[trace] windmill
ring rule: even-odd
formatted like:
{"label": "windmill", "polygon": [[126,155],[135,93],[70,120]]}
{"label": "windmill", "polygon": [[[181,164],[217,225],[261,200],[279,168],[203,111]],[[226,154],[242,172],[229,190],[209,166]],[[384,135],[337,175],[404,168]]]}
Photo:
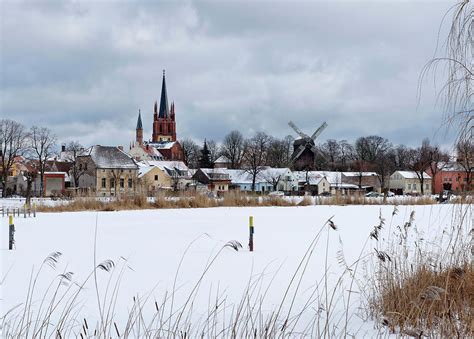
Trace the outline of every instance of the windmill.
{"label": "windmill", "polygon": [[327,127],[327,123],[325,122],[310,136],[302,132],[294,123],[290,121],[289,126],[301,137],[295,140],[293,144],[293,153],[291,158],[291,162],[295,169],[306,169],[314,167],[315,156],[318,151],[315,146],[315,140],[323,131]]}

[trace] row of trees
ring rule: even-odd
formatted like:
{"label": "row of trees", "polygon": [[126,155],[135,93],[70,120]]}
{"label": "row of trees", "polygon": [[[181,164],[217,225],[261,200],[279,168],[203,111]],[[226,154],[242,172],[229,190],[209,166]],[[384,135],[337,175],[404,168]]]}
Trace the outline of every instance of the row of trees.
{"label": "row of trees", "polygon": [[[419,147],[408,147],[404,145],[393,145],[388,139],[374,135],[359,138],[353,143],[343,140],[330,139],[321,144],[316,146],[317,152],[314,163],[308,166],[307,170],[354,171],[361,173],[360,180],[362,180],[362,173],[370,171],[377,172],[382,188],[388,188],[388,177],[396,170],[410,170],[416,172],[423,190],[425,177],[422,173],[430,172],[434,177],[450,159],[449,153],[430,143],[429,139],[424,139]],[[234,130],[227,134],[220,146],[212,140],[206,140],[203,149],[191,139],[185,139],[181,141],[188,166],[193,168],[204,167],[211,167],[215,160],[223,154],[229,161],[229,167],[234,169],[239,168],[245,169],[252,175],[254,187],[256,177],[263,166],[280,167],[292,167],[291,157],[293,152],[293,143],[294,139],[290,136],[281,139],[270,136],[262,132],[258,132],[251,137],[245,139],[239,131]],[[456,156],[457,162],[466,173],[468,184],[472,183],[472,178],[474,154],[474,145],[472,140],[465,139],[458,142],[456,149]]]}
{"label": "row of trees", "polygon": [[6,185],[8,176],[12,172],[16,157],[21,156],[25,156],[34,161],[35,171],[29,171],[25,174],[27,177],[29,189],[34,178],[38,173],[40,180],[40,191],[43,192],[44,183],[43,181],[47,160],[53,155],[57,139],[55,135],[48,128],[35,126],[28,129],[23,125],[15,121],[8,119],[0,119],[0,164],[2,188],[2,196],[5,197],[7,193]]}

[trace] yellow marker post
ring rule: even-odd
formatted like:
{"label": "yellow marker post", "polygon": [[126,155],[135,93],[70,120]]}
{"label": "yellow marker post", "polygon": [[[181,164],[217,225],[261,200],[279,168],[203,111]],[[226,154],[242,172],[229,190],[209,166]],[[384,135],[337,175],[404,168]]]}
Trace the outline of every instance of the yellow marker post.
{"label": "yellow marker post", "polygon": [[249,249],[252,253],[254,246],[253,241],[254,227],[253,220],[253,216],[250,216],[249,219]]}
{"label": "yellow marker post", "polygon": [[11,250],[13,249],[13,245],[15,241],[14,240],[14,234],[15,230],[13,222],[13,217],[11,214],[9,217],[9,250]]}

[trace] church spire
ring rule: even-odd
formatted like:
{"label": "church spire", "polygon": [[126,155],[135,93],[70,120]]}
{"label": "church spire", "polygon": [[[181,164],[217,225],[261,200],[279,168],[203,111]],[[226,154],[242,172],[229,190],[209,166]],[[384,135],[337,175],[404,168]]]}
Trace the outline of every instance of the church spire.
{"label": "church spire", "polygon": [[159,116],[157,117],[162,118],[168,118],[169,116],[169,111],[167,94],[165,76],[165,70],[163,70],[163,74],[162,87],[160,103]]}
{"label": "church spire", "polygon": [[140,145],[144,144],[143,143],[143,129],[141,116],[141,112],[139,109],[138,121],[137,119],[136,136],[136,142]]}
{"label": "church spire", "polygon": [[141,111],[139,108],[139,113],[137,122],[137,126],[136,129],[143,129],[141,115]]}

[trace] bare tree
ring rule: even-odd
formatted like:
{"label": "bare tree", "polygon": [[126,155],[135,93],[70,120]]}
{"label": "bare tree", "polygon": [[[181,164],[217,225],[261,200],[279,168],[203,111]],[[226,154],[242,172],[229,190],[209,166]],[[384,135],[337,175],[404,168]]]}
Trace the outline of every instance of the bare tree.
{"label": "bare tree", "polygon": [[395,164],[396,170],[405,170],[409,168],[413,152],[412,148],[408,148],[404,145],[399,145],[394,148],[395,155]]}
{"label": "bare tree", "polygon": [[379,154],[384,153],[388,150],[391,146],[390,142],[386,139],[379,136],[370,136],[366,137],[361,137],[356,140],[355,147],[355,152],[358,160],[367,161],[373,163],[376,161]]}
{"label": "bare tree", "polygon": [[290,150],[288,146],[289,140],[285,138],[286,139],[281,139],[270,137],[269,138],[268,146],[267,163],[268,166],[280,168],[289,166],[291,158]]}
{"label": "bare tree", "polygon": [[341,168],[339,169],[346,170],[347,170],[350,162],[354,157],[354,149],[353,145],[348,142],[346,141],[348,140],[340,140],[339,142],[340,156],[340,162]]}
{"label": "bare tree", "polygon": [[209,154],[210,162],[213,164],[217,159],[219,155],[219,147],[215,141],[213,140],[207,140],[207,146],[210,153]]}
{"label": "bare tree", "polygon": [[56,137],[48,128],[42,127],[33,126],[31,129],[30,134],[31,147],[34,157],[38,162],[38,167],[40,178],[40,187],[41,195],[44,196],[44,172],[45,174],[47,160],[53,155],[53,151],[56,141]]}
{"label": "bare tree", "polygon": [[245,151],[243,157],[243,162],[245,166],[245,170],[252,176],[252,191],[255,191],[255,187],[256,179],[257,175],[262,171],[264,166],[266,162],[267,151],[269,140],[269,136],[262,132],[258,132],[255,136],[245,141]]}
{"label": "bare tree", "polygon": [[198,145],[191,139],[189,138],[185,138],[187,139],[184,139],[180,142],[183,149],[185,163],[191,168],[197,168],[199,159],[200,149]]}
{"label": "bare tree", "polygon": [[330,139],[320,145],[320,151],[325,155],[323,156],[327,159],[328,165],[330,170],[334,170],[338,167],[338,163],[341,156],[341,151],[339,143],[335,140],[334,139]]}
{"label": "bare tree", "polygon": [[22,154],[27,146],[27,138],[28,136],[23,125],[10,119],[0,119],[0,153],[2,181],[3,185],[2,196],[6,197],[7,192],[6,187],[9,173],[12,169],[16,157]]}
{"label": "bare tree", "polygon": [[474,171],[474,140],[470,139],[471,140],[462,140],[458,142],[456,147],[457,153],[457,161],[463,169],[465,173],[465,182],[462,186],[464,191],[468,191],[472,189],[472,178]]}
{"label": "bare tree", "polygon": [[425,187],[425,181],[426,177],[425,172],[429,168],[433,158],[438,156],[435,154],[438,152],[437,148],[430,145],[429,139],[424,139],[421,146],[411,151],[411,161],[409,167],[409,169],[415,172],[417,176],[420,183],[420,192],[423,196]]}
{"label": "bare tree", "polygon": [[449,32],[446,41],[438,41],[437,46],[444,46],[444,49],[436,49],[434,58],[429,61],[422,70],[418,87],[418,97],[421,98],[421,90],[423,82],[432,71],[436,81],[440,79],[437,73],[437,69],[443,69],[442,78],[442,84],[437,94],[440,101],[444,107],[446,114],[446,122],[448,126],[453,126],[457,128],[458,136],[458,140],[464,140],[472,137],[472,131],[474,119],[474,110],[472,105],[474,77],[474,23],[473,23],[474,11],[472,1],[467,0],[463,1],[459,1],[456,5],[452,6],[446,15],[452,14],[452,19],[449,23]]}
{"label": "bare tree", "polygon": [[79,181],[80,177],[84,174],[85,170],[84,168],[80,168],[78,163],[77,162],[77,157],[83,152],[84,148],[78,141],[71,141],[66,147],[66,151],[70,153],[69,154],[68,160],[72,161],[72,166],[70,170],[70,174],[71,174],[73,180],[73,184],[75,188],[79,187]]}
{"label": "bare tree", "polygon": [[224,139],[222,146],[221,153],[229,159],[231,164],[230,168],[234,169],[239,168],[242,161],[243,156],[244,152],[244,139],[242,135],[239,131],[235,130],[229,133]]}

